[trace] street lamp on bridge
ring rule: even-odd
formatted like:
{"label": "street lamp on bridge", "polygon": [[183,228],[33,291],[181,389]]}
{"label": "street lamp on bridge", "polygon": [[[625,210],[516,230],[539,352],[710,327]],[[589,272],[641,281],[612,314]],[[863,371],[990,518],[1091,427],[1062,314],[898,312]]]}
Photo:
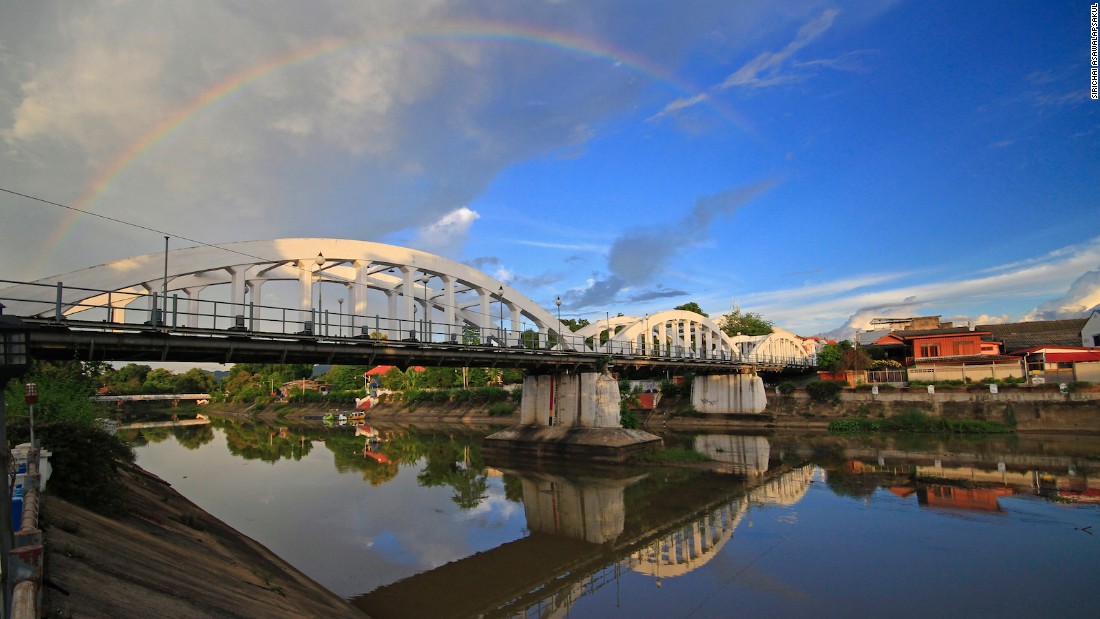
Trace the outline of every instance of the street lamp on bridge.
{"label": "street lamp on bridge", "polygon": [[[557,308],[557,317],[559,325],[558,326],[559,331],[558,336],[559,341],[563,340],[564,338],[561,327],[561,321],[560,310],[562,303],[560,296],[558,296],[555,301]],[[564,349],[564,344],[560,346]]]}
{"label": "street lamp on bridge", "polygon": [[499,325],[501,338],[501,345],[504,346],[506,345],[505,339],[506,337],[506,333],[504,329],[503,318],[504,301],[503,294],[503,286],[501,285],[498,290],[500,305],[500,320]]}

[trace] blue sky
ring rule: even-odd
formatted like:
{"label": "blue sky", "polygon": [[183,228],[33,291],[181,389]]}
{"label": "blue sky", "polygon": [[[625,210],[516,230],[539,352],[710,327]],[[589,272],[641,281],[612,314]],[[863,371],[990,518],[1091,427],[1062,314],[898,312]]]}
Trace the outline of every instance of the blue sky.
{"label": "blue sky", "polygon": [[[1083,316],[1100,303],[1100,104],[1089,97],[1089,2],[730,2],[393,0],[377,2],[286,2],[264,7],[232,2],[34,2],[6,7],[0,30],[0,187],[208,243],[311,235],[413,246],[478,266],[548,307],[561,295],[563,316],[652,313],[694,300],[713,316],[737,304],[801,335],[847,335],[877,316],[942,315],[945,320],[982,323]],[[40,278],[163,248],[163,236],[0,193],[0,279]]]}

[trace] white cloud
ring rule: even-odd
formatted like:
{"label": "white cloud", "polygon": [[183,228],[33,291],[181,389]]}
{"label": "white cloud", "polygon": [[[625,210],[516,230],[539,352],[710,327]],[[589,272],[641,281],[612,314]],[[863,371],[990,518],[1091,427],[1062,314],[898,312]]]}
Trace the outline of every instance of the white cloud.
{"label": "white cloud", "polygon": [[[762,88],[804,79],[804,73],[786,71],[792,56],[826,32],[832,25],[840,10],[835,9],[827,9],[800,27],[794,39],[780,50],[762,52],[727,76],[725,80],[706,94],[697,94],[672,101],[659,113],[650,120],[702,103],[717,93],[733,88]],[[809,61],[801,66],[814,66],[819,65],[848,69],[851,65],[847,55],[839,59]]]}
{"label": "white cloud", "polygon": [[[928,274],[884,274],[844,279],[811,286],[743,295],[740,299],[742,306],[761,313],[780,326],[804,334],[824,332],[832,325],[843,322],[850,329],[866,329],[870,318],[881,316],[915,315],[942,307],[982,306],[989,302],[1003,303],[1010,298],[1033,299],[1061,295],[1020,316],[1021,321],[1076,316],[1100,303],[1100,241],[1098,236],[1084,244],[1062,247],[1038,258],[986,270],[987,275],[947,281],[939,280],[903,285],[883,286],[889,282]],[[955,320],[966,321],[964,316],[955,316]]]}
{"label": "white cloud", "polygon": [[477,213],[465,207],[462,207],[446,214],[438,220],[417,230],[417,235],[409,245],[423,251],[454,258],[460,254],[473,223],[481,216]]}

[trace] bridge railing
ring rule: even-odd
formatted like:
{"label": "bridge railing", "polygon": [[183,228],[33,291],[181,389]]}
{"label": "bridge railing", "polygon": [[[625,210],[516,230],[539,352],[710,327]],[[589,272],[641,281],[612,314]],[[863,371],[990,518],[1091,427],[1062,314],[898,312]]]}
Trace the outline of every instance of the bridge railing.
{"label": "bridge railing", "polygon": [[[550,352],[588,353],[613,357],[637,357],[680,360],[721,361],[772,368],[804,368],[812,366],[812,360],[761,355],[742,355],[731,350],[697,348],[693,346],[626,341],[541,332],[522,323],[521,330],[509,329],[508,323],[483,326],[460,322],[451,324],[422,316],[411,319],[349,313],[318,307],[306,309],[218,300],[180,298],[178,294],[147,293],[67,287],[63,283],[45,284],[0,280],[0,302],[18,311],[7,313],[48,320],[82,329],[98,329],[114,331],[151,329],[222,336],[237,334],[250,337],[302,337],[332,342],[370,340],[440,345],[495,347]],[[9,289],[7,285],[19,285],[18,289]],[[23,291],[18,296],[8,290]]]}

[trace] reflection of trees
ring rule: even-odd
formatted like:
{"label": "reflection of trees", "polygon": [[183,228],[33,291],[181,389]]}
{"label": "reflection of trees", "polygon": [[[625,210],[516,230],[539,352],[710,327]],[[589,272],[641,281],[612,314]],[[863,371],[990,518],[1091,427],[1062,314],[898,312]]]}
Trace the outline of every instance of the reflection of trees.
{"label": "reflection of trees", "polygon": [[522,478],[510,473],[504,473],[502,479],[504,487],[505,497],[508,501],[519,503],[523,503],[523,493]]}
{"label": "reflection of trees", "polygon": [[481,458],[480,445],[460,442],[450,437],[439,437],[443,440],[432,440],[425,454],[426,459],[425,466],[417,478],[418,483],[423,487],[448,486],[454,490],[451,500],[462,509],[471,509],[477,506],[487,497],[488,475]]}
{"label": "reflection of trees", "polygon": [[383,457],[378,459],[366,457],[368,442],[364,437],[349,433],[331,433],[325,436],[325,447],[333,453],[335,466],[338,472],[343,473],[353,471],[360,472],[364,480],[369,482],[373,487],[389,481],[395,477],[398,472],[400,459],[389,453],[386,444],[379,445],[373,453]]}
{"label": "reflection of trees", "polygon": [[209,425],[199,425],[197,426],[187,426],[171,428],[176,441],[182,446],[190,450],[193,450],[212,441],[214,437],[213,428]]}
{"label": "reflection of trees", "polygon": [[172,428],[168,427],[161,428],[147,428],[138,430],[139,434],[143,437],[146,443],[160,443],[172,436]]}
{"label": "reflection of trees", "polygon": [[836,468],[828,469],[826,482],[828,486],[836,495],[863,498],[873,495],[879,484],[878,476],[871,474],[865,474],[856,468],[849,465]]}
{"label": "reflection of trees", "polygon": [[263,425],[242,425],[224,424],[224,428],[228,448],[231,454],[250,460],[256,459],[267,462],[275,462],[281,459],[299,460],[311,450],[312,442],[303,435],[291,432],[288,428],[280,428]]}

